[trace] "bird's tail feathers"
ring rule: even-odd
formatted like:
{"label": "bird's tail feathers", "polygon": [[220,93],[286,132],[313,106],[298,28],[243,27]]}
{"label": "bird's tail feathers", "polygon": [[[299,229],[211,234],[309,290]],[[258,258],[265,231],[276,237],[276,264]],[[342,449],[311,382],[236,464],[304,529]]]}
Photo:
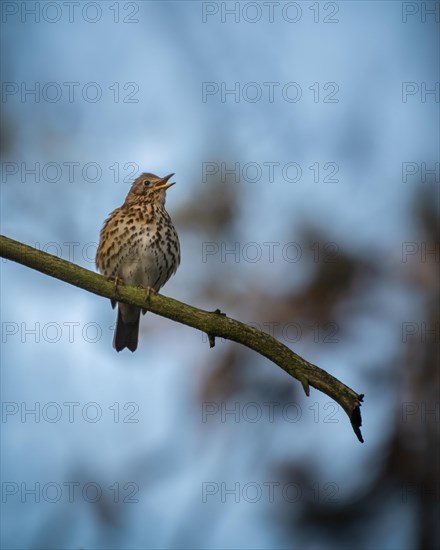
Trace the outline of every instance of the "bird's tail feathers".
{"label": "bird's tail feathers", "polygon": [[140,309],[135,307],[136,311],[131,316],[130,322],[123,321],[121,310],[121,304],[118,307],[118,315],[114,335],[113,346],[118,352],[126,348],[133,352],[137,349],[140,317]]}

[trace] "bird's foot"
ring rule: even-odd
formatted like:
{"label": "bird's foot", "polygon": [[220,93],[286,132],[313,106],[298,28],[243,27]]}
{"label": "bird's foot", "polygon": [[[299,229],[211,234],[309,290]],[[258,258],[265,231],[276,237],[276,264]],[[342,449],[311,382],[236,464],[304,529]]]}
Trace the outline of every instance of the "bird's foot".
{"label": "bird's foot", "polygon": [[114,282],[114,286],[116,287],[120,284],[124,284],[124,280],[117,276],[113,277],[112,276],[107,278],[109,282]]}
{"label": "bird's foot", "polygon": [[[110,282],[114,282],[115,293],[116,292],[117,294],[118,289],[118,285],[123,284],[124,284],[124,281],[120,278],[117,276],[113,277],[109,277],[107,278]],[[116,302],[117,303],[115,299],[111,299],[111,303],[113,310],[116,306]]]}
{"label": "bird's foot", "polygon": [[150,302],[151,293],[156,294],[156,290],[152,287],[148,286],[146,288],[146,301],[149,302]]}
{"label": "bird's foot", "polygon": [[[114,282],[114,286],[116,294],[118,291],[118,286],[121,285],[125,284],[124,280],[117,276],[113,277],[109,277],[109,281]],[[112,307],[114,307],[113,304]]]}
{"label": "bird's foot", "polygon": [[[140,288],[144,289],[146,293],[145,299],[147,303],[150,303],[150,298],[152,293],[156,293],[155,289],[152,287],[148,286],[146,287],[140,286]],[[144,315],[147,311],[147,309],[143,308],[142,309],[142,314]]]}

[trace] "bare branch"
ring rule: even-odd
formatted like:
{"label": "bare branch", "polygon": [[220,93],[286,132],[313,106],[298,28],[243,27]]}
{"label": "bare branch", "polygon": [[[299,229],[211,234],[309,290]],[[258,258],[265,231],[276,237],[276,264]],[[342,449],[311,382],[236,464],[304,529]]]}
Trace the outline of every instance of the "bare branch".
{"label": "bare branch", "polygon": [[363,397],[323,370],[302,358],[283,344],[267,334],[226,316],[218,310],[210,312],[199,309],[162,295],[152,294],[147,302],[144,290],[128,285],[115,285],[104,277],[71,263],[8,238],[0,235],[0,252],[1,256],[98,295],[141,307],[159,315],[202,331],[208,334],[211,347],[215,342],[215,338],[220,337],[237,342],[259,353],[279,366],[293,377],[300,381],[307,396],[309,396],[311,386],[326,394],[339,403],[348,415],[357,438],[362,442],[360,408]]}

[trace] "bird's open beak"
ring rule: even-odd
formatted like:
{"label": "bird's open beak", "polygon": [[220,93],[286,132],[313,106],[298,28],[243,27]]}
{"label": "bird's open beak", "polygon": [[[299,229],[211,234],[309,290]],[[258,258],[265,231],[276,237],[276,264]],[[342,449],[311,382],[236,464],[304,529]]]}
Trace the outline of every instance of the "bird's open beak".
{"label": "bird's open beak", "polygon": [[177,182],[168,183],[170,184],[167,183],[170,178],[175,174],[173,173],[172,173],[167,176],[161,179],[155,187],[156,190],[161,189],[167,190],[165,189],[167,189],[176,183]]}

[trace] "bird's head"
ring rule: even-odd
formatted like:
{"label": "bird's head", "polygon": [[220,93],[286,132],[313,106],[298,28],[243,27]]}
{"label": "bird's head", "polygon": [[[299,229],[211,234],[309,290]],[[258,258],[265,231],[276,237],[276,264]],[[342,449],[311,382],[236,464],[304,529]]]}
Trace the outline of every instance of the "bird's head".
{"label": "bird's head", "polygon": [[165,203],[165,195],[168,188],[175,184],[175,182],[167,183],[175,173],[172,173],[162,178],[151,173],[143,173],[135,180],[126,198],[126,203],[130,204],[136,202],[149,202],[162,205],[162,207]]}

